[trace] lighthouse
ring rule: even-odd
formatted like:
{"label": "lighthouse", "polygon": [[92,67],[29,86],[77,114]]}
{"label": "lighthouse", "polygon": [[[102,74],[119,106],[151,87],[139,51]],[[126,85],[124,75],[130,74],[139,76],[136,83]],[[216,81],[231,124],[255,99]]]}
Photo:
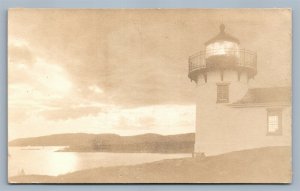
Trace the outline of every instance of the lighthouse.
{"label": "lighthouse", "polygon": [[204,50],[196,54],[189,57],[189,71],[188,76],[190,80],[196,83],[196,127],[194,152],[196,155],[201,154],[209,155],[210,154],[216,154],[232,150],[231,148],[236,144],[235,140],[236,134],[235,130],[230,125],[230,120],[227,115],[231,108],[228,105],[237,101],[243,97],[248,90],[249,80],[254,78],[257,72],[256,67],[257,54],[248,50],[240,48],[240,41],[226,32],[224,24],[221,24],[219,33],[214,37],[204,43]]}
{"label": "lighthouse", "polygon": [[291,87],[269,87],[249,88],[249,83],[257,74],[257,53],[241,47],[239,39],[227,33],[224,24],[221,24],[217,35],[204,43],[203,50],[189,57],[189,67],[188,76],[190,80],[196,84],[195,92],[196,96],[196,108],[194,156],[201,156],[216,155],[234,151],[264,147],[275,146],[291,146]]}

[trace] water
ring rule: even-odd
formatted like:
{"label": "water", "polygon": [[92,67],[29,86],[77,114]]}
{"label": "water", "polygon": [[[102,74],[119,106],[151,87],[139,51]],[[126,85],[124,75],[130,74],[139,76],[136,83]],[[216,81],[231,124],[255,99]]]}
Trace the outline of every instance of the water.
{"label": "water", "polygon": [[124,165],[132,165],[145,163],[157,161],[165,159],[182,158],[187,157],[191,157],[191,154],[167,154],[145,153],[112,153],[90,152],[54,152],[61,149],[64,147],[9,147],[9,159],[8,167],[9,176],[21,175],[23,174],[50,175],[54,176],[71,172],[87,169],[99,167],[117,166]]}

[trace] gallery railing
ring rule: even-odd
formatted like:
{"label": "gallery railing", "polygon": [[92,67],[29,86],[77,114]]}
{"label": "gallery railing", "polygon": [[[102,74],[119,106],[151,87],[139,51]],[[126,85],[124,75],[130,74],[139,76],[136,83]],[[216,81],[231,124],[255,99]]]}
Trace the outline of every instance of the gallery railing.
{"label": "gallery railing", "polygon": [[235,68],[248,70],[250,74],[250,76],[256,74],[257,62],[257,54],[254,52],[248,50],[242,49],[212,49],[214,50],[205,51],[201,51],[189,57],[189,76],[192,80],[196,80],[192,78],[194,78],[196,74],[202,71],[207,71],[207,69],[214,67],[224,67],[222,68],[231,67],[235,67]]}

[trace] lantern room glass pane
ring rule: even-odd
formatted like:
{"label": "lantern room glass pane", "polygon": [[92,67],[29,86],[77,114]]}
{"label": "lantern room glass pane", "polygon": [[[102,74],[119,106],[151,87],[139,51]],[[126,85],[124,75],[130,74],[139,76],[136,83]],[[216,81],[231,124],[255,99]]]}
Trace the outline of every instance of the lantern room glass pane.
{"label": "lantern room glass pane", "polygon": [[219,41],[212,43],[206,46],[206,58],[210,57],[211,56],[220,56],[224,55],[233,56],[239,57],[239,48],[238,44],[233,42],[227,41]]}

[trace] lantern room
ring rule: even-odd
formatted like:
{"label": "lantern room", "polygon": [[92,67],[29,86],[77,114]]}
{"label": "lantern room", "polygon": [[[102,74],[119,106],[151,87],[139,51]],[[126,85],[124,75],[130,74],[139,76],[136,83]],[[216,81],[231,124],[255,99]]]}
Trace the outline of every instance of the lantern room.
{"label": "lantern room", "polygon": [[204,50],[199,52],[194,55],[190,56],[189,61],[189,78],[193,81],[197,82],[199,75],[205,76],[205,80],[208,72],[212,70],[221,70],[232,69],[238,71],[238,73],[246,71],[249,78],[253,78],[256,74],[256,53],[240,48],[240,43],[238,39],[225,32],[225,25],[221,23],[219,33],[214,37],[207,41],[204,45]]}

